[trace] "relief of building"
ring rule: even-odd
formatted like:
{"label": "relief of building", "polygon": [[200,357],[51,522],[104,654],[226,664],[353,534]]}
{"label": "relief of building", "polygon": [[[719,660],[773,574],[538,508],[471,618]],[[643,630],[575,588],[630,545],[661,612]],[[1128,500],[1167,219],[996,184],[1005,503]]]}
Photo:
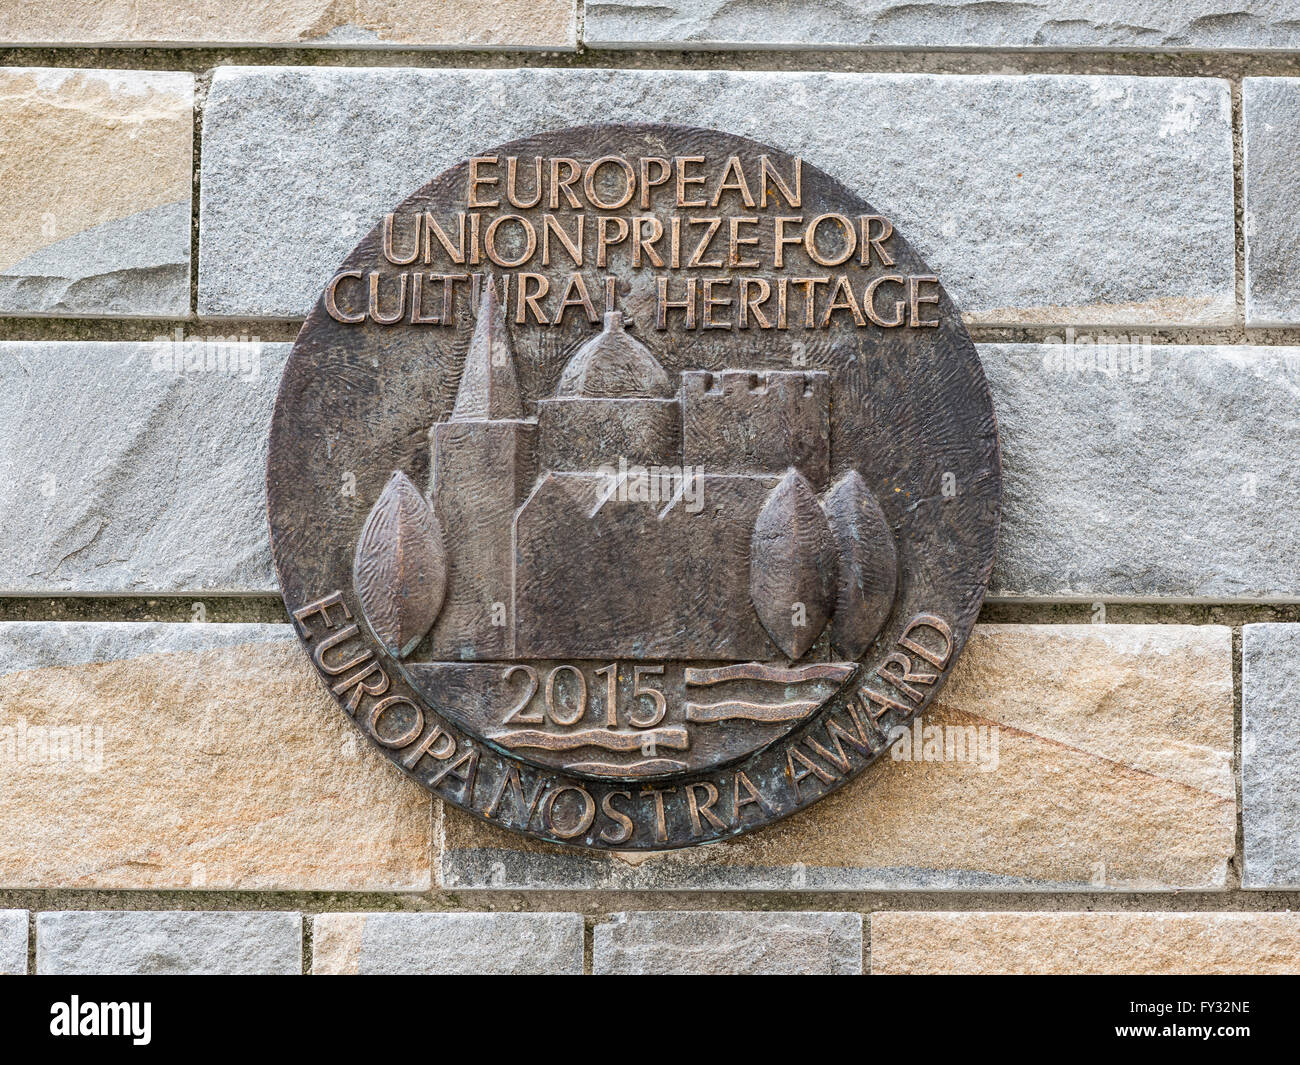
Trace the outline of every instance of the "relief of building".
{"label": "relief of building", "polygon": [[519,385],[509,333],[491,282],[485,284],[452,412],[429,429],[430,479],[427,494],[396,470],[362,530],[355,563],[356,586],[369,629],[402,663],[408,680],[434,705],[498,745],[542,762],[589,774],[646,777],[714,763],[728,753],[755,749],[796,725],[834,692],[882,629],[894,602],[898,559],[888,522],[856,470],[830,475],[831,378],[824,371],[687,370],[674,382],[647,346],[629,332],[619,311],[607,310],[602,329],[570,356],[552,396],[542,396],[529,416]]}
{"label": "relief of building", "polygon": [[[448,590],[428,654],[432,659],[557,658],[666,658],[739,661],[859,655],[874,636],[893,597],[893,541],[860,477],[851,472],[829,486],[829,377],[822,371],[685,371],[676,386],[648,348],[626,330],[620,312],[607,312],[603,329],[570,357],[554,395],[538,400],[536,418],[525,417],[514,368],[514,352],[491,285],[487,285],[451,417],[432,426],[430,499],[442,522],[449,548]],[[637,467],[680,472],[677,499],[640,499],[618,472]],[[841,619],[828,640],[814,645],[833,614]],[[699,509],[685,505],[682,491],[703,500]]]}

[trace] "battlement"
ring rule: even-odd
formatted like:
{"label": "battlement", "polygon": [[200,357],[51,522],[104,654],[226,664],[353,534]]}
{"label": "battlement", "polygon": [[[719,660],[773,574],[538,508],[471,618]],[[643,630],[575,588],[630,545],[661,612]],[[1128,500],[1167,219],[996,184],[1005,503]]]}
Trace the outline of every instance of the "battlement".
{"label": "battlement", "polygon": [[683,464],[703,466],[708,473],[778,473],[795,466],[819,491],[829,477],[829,375],[822,371],[770,371],[724,370],[715,372],[686,370],[681,377],[683,440]]}
{"label": "battlement", "polygon": [[722,399],[734,402],[778,402],[787,403],[802,399],[814,404],[826,404],[829,396],[829,375],[823,371],[770,371],[724,370],[716,372],[692,370],[681,373],[682,399]]}

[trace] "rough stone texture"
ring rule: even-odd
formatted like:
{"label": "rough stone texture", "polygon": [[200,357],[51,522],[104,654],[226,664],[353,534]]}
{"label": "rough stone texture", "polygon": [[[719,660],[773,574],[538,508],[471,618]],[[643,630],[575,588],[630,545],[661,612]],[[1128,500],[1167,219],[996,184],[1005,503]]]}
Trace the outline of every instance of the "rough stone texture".
{"label": "rough stone texture", "polygon": [[29,944],[28,929],[28,910],[0,910],[0,975],[25,975],[28,971],[28,948]]}
{"label": "rough stone texture", "polygon": [[1300,729],[1300,624],[1256,624],[1242,627],[1242,812],[1244,857],[1243,886],[1247,888],[1300,888],[1300,761],[1295,738]]}
{"label": "rough stone texture", "polygon": [[313,973],[320,975],[389,975],[412,974],[453,975],[581,975],[583,971],[583,917],[575,913],[330,913],[312,918]]}
{"label": "rough stone texture", "polygon": [[34,5],[23,0],[0,0],[0,43],[63,45],[295,45],[317,47],[412,47],[542,49],[572,50],[575,46],[575,0],[417,0],[400,4],[390,0],[225,0],[200,0],[179,5],[169,0],[62,0],[57,6]]}
{"label": "rough stone texture", "polygon": [[36,927],[36,973],[43,975],[143,974],[292,975],[301,973],[302,919],[294,912],[98,911],[39,912]]}
{"label": "rough stone texture", "polygon": [[1111,890],[1223,889],[1234,842],[1236,812],[1231,768],[1233,723],[1230,630],[1219,626],[1135,625],[979,625],[926,727],[975,727],[977,744],[963,761],[922,760],[933,734],[899,741],[898,755],[919,750],[922,761],[887,756],[851,784],[788,820],[736,840],[672,854],[601,856],[539,844],[446,810],[441,876],[447,888],[784,889],[832,890],[903,889]]}
{"label": "rough stone texture", "polygon": [[595,925],[593,947],[593,973],[597,975],[703,975],[726,974],[759,975],[859,975],[862,971],[862,916],[855,913],[780,912],[658,912],[614,913],[610,922]]}
{"label": "rough stone texture", "polygon": [[1292,326],[1300,324],[1300,287],[1295,280],[1300,268],[1300,224],[1295,209],[1295,192],[1300,176],[1300,167],[1295,148],[1300,139],[1300,78],[1244,78],[1242,91],[1245,212],[1246,322],[1248,326]]}
{"label": "rough stone texture", "polygon": [[231,67],[217,69],[204,115],[199,304],[202,315],[295,318],[309,311],[335,267],[381,215],[437,173],[473,153],[529,132],[590,122],[662,119],[750,136],[804,156],[886,213],[941,277],[972,323],[1070,323],[1223,324],[1235,320],[1232,161],[1228,83],[1211,79],[1103,76],[978,76],[546,69],[446,70]]}
{"label": "rough stone texture", "polygon": [[[980,346],[1002,432],[1005,506],[992,594],[1004,598],[1077,599],[1300,600],[1300,514],[1291,503],[1300,487],[1300,473],[1287,456],[1300,452],[1300,415],[1292,398],[1300,381],[1300,349],[1285,347],[1197,347],[1091,344],[1092,334],[1078,333],[1071,344]],[[265,522],[264,466],[269,417],[288,345],[0,342],[0,509],[9,547],[0,557],[0,595],[276,593]],[[69,395],[93,396],[93,403],[68,403]]]}
{"label": "rough stone texture", "polygon": [[1300,13],[1293,2],[1232,4],[1217,0],[1186,0],[1175,7],[1157,0],[1037,0],[1033,3],[995,4],[970,0],[933,0],[925,4],[901,4],[894,0],[802,0],[740,5],[731,0],[588,0],[584,9],[584,43],[593,47],[665,48],[924,48],[1189,50],[1300,48]]}
{"label": "rough stone texture", "polygon": [[264,485],[270,413],[288,345],[54,342],[0,342],[0,519],[5,529],[5,550],[0,555],[0,594],[118,593],[129,594],[246,592],[275,589],[267,536]]}
{"label": "rough stone texture", "polygon": [[979,352],[992,388],[1003,448],[1004,476],[1003,523],[991,593],[996,596],[1048,599],[1101,599],[1300,600],[1300,472],[1295,459],[1300,453],[1300,348],[1116,345],[1099,336],[1061,332],[1063,343],[1043,345],[982,345]]}
{"label": "rough stone texture", "polygon": [[[870,916],[872,975],[940,974],[1300,974],[1300,913],[1176,913],[884,912]],[[1139,1024],[1160,1021],[1153,1016]]]}
{"label": "rough stone texture", "polygon": [[356,734],[317,679],[288,625],[10,622],[0,625],[0,818],[0,887],[169,888],[292,890],[425,890],[431,881],[432,809],[428,794],[396,772]]}
{"label": "rough stone texture", "polygon": [[0,67],[0,314],[17,315],[185,317],[189,315],[193,110],[194,76],[186,73]]}

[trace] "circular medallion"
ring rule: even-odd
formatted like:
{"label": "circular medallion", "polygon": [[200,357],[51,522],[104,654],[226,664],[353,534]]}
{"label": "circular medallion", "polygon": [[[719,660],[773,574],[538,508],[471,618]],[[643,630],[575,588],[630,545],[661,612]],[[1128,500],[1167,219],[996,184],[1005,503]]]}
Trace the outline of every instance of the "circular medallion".
{"label": "circular medallion", "polygon": [[1001,476],[996,425],[984,373],[954,304],[889,219],[802,158],[730,134],[668,125],[597,125],[547,133],[488,149],[440,175],[386,215],[337,270],[300,332],[281,381],[270,438],[268,493],[273,552],[286,604],[311,659],[342,708],[391,761],[440,797],[496,824],[554,841],[617,850],[674,848],[734,836],[795,812],[856,776],[936,696],[971,632],[991,572],[999,517]]}

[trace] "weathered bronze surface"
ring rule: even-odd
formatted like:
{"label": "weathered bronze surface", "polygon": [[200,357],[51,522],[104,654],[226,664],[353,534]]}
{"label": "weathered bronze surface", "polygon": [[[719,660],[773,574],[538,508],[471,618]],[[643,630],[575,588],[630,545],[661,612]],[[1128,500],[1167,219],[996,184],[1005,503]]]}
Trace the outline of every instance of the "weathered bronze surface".
{"label": "weathered bronze surface", "polygon": [[797,811],[856,776],[934,696],[952,669],[979,610],[992,566],[1001,501],[998,438],[987,384],[955,305],[887,218],[806,161],[733,135],[666,125],[600,125],[553,132],[488,150],[437,177],[386,216],[345,261],[302,328],[281,384],[271,433],[268,490],[273,549],[286,603],[315,665],[346,712],[395,764],[438,795],[502,826],[556,841],[607,849],[665,849],[736,835]]}

